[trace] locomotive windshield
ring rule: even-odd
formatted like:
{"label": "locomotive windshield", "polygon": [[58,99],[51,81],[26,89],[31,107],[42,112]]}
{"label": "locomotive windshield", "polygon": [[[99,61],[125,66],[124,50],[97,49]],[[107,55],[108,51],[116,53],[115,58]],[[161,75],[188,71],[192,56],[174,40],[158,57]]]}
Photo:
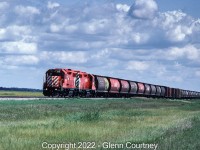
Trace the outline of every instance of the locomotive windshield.
{"label": "locomotive windshield", "polygon": [[61,75],[61,71],[59,70],[49,70],[47,73],[48,76],[60,76]]}

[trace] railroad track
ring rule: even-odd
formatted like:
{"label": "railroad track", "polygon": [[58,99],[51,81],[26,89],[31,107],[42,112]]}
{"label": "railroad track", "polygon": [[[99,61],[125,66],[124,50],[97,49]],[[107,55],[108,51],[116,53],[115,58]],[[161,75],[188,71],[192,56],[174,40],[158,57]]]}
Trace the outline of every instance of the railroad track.
{"label": "railroad track", "polygon": [[21,97],[11,96],[5,97],[7,96],[2,96],[0,97],[0,101],[3,100],[34,100],[47,99],[46,97]]}
{"label": "railroad track", "polygon": [[68,99],[66,98],[59,98],[45,97],[43,96],[39,97],[25,96],[0,96],[0,100],[34,100],[49,99]]}
{"label": "railroad track", "polygon": [[122,98],[102,98],[104,97],[100,98],[102,97],[95,98],[91,97],[86,98],[80,97],[64,97],[66,98],[61,97],[57,98],[53,97],[54,98],[50,97],[26,97],[12,96],[2,96],[0,97],[0,101],[3,100],[46,100],[44,99],[48,100],[52,100],[65,99],[87,99],[94,100],[109,99],[124,99]]}

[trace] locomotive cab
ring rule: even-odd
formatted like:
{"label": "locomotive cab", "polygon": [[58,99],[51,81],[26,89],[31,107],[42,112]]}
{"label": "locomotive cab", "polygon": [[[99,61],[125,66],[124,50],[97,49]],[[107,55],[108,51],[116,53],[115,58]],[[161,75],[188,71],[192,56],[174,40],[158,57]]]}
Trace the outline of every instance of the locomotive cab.
{"label": "locomotive cab", "polygon": [[63,73],[62,73],[61,69],[51,69],[47,71],[45,75],[45,79],[43,89],[43,94],[46,96],[58,96],[61,90],[62,80]]}

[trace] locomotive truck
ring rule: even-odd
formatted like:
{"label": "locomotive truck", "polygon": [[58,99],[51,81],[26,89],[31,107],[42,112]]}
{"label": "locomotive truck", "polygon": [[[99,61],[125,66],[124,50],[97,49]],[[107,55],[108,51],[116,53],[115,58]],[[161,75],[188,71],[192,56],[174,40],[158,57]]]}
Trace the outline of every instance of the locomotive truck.
{"label": "locomotive truck", "polygon": [[185,99],[200,98],[200,92],[185,90],[177,88],[173,88],[165,86],[146,83],[111,77],[92,74],[76,70],[68,69],[63,69],[57,68],[55,69],[50,69],[46,71],[45,75],[45,79],[43,85],[43,92],[44,96],[53,97],[72,97],[76,96],[85,97],[128,97],[139,96],[144,97],[171,98],[176,99],[180,98]]}

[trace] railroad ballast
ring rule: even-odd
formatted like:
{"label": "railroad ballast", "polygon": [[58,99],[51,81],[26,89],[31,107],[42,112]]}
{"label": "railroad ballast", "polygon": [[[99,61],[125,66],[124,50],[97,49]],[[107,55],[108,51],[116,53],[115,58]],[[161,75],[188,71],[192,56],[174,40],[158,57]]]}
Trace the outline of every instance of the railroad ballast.
{"label": "railroad ballast", "polygon": [[43,86],[43,92],[44,96],[59,97],[72,97],[76,96],[85,97],[127,97],[140,96],[144,97],[177,98],[185,98],[189,99],[194,98],[200,98],[200,92],[186,90],[159,85],[150,84],[136,81],[133,81],[111,77],[97,75],[91,74],[85,72],[69,69],[49,69],[45,75],[45,80]]}

